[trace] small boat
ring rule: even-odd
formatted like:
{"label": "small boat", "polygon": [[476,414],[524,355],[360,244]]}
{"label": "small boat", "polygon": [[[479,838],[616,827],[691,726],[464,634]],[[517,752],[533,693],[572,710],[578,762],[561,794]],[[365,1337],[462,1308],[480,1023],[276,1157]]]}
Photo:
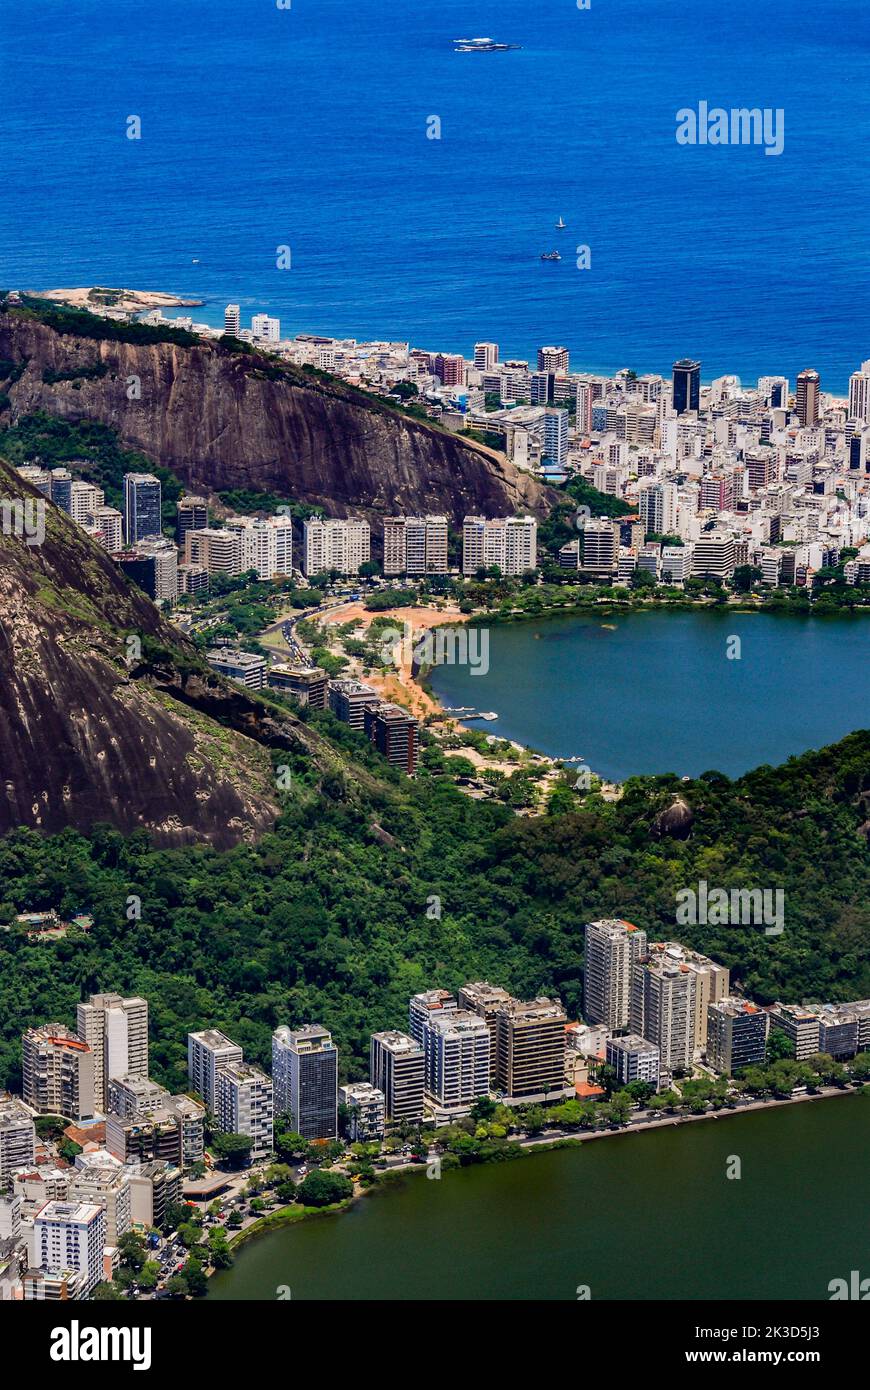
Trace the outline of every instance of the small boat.
{"label": "small boat", "polygon": [[476,38],[458,38],[453,40],[456,51],[463,52],[490,52],[516,50],[520,46],[506,43],[498,43],[489,37],[478,37]]}
{"label": "small boat", "polygon": [[557,262],[561,260],[561,255],[557,250],[553,250],[546,253],[542,253],[540,257],[541,261],[553,262]]}
{"label": "small boat", "polygon": [[560,216],[556,224],[556,230],[562,230],[566,229],[567,225],[563,219],[560,214]]}

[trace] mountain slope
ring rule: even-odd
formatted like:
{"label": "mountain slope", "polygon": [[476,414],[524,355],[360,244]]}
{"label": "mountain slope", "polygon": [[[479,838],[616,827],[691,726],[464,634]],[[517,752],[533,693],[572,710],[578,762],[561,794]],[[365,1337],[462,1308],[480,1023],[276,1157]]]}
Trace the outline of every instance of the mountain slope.
{"label": "mountain slope", "polygon": [[[12,308],[0,305],[0,392],[8,398],[11,420],[40,409],[67,420],[98,420],[117,430],[123,443],[141,450],[199,492],[253,487],[324,507],[331,514],[443,511],[457,524],[467,512],[507,514],[526,509],[545,516],[557,496],[496,453],[414,419],[332,377],[286,367],[258,353],[237,351],[178,332],[167,334],[109,324],[90,315],[42,308]],[[129,400],[128,385],[135,377],[140,395]]]}
{"label": "mountain slope", "polygon": [[[277,805],[268,752],[255,741],[223,727],[177,699],[196,680],[205,697],[210,677],[197,675],[198,659],[166,624],[152,604],[125,581],[102,550],[61,511],[44,504],[45,540],[32,546],[15,529],[10,509],[0,530],[0,834],[20,824],[52,832],[69,825],[82,828],[103,820],[125,831],[147,829],[158,844],[182,844],[202,838],[223,847],[254,836],[272,824]],[[0,460],[0,501],[19,498],[35,505],[37,494]],[[216,682],[212,701],[242,706],[248,703]],[[139,643],[144,658],[128,663],[128,637]],[[160,655],[157,669],[148,658],[152,651]],[[247,712],[236,709],[234,723]]]}

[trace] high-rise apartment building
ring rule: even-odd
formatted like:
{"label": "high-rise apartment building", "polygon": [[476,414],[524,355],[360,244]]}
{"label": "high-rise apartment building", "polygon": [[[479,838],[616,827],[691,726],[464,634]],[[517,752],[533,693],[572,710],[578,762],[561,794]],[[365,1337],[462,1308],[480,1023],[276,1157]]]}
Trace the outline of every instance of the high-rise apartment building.
{"label": "high-rise apartment building", "polygon": [[272,1047],[275,1113],[290,1113],[292,1130],[311,1140],[336,1138],[338,1133],[337,1111],[338,1097],[338,1054],[330,1033],[322,1026],[311,1024],[295,1030],[282,1026],[273,1032]]}
{"label": "high-rise apartment building", "polygon": [[75,1297],[88,1298],[103,1277],[103,1251],[106,1241],[106,1218],[102,1208],[94,1203],[50,1201],[43,1207],[34,1220],[34,1250],[36,1263],[40,1269],[49,1273],[74,1272],[77,1276]]}
{"label": "high-rise apartment building", "polygon": [[385,1096],[385,1114],[387,1119],[393,1122],[420,1120],[423,1115],[425,1080],[425,1064],[424,1051],[420,1043],[408,1035],[395,1030],[372,1034],[370,1048],[370,1076],[372,1085]]}
{"label": "high-rise apartment building", "polygon": [[363,731],[373,744],[387,761],[411,777],[416,777],[419,759],[420,739],[420,721],[399,706],[385,701],[363,707]]}
{"label": "high-rise apartment building", "polygon": [[689,1070],[693,1063],[695,1030],[694,1011],[695,976],[685,964],[670,959],[666,954],[660,957],[648,958],[637,963],[633,969],[629,1020],[631,1031],[659,1047],[661,1071],[671,1073],[678,1069]]}
{"label": "high-rise apartment building", "polygon": [[626,921],[606,919],[587,924],[585,934],[584,991],[584,1015],[588,1023],[604,1023],[610,1031],[616,1031],[627,1027],[629,1022],[632,974],[637,961],[647,953],[647,934]]}
{"label": "high-rise apartment building", "polygon": [[545,346],[538,349],[537,356],[537,368],[539,372],[568,373],[570,369],[570,359],[569,348],[562,346]]}
{"label": "high-rise apartment building", "polygon": [[231,303],[226,305],[224,315],[224,333],[239,338],[241,326],[240,321],[240,305],[236,303]]}
{"label": "high-rise apartment building", "polygon": [[280,341],[280,319],[263,314],[259,314],[252,317],[251,326],[252,337],[259,342],[277,343]]}
{"label": "high-rise apartment building", "polygon": [[77,1033],[91,1048],[94,1060],[94,1081],[95,1105],[103,1114],[107,1110],[109,1081],[124,1076],[148,1077],[148,1005],[145,999],[138,996],[126,998],[114,993],[93,994],[87,1003],[77,1005]]}
{"label": "high-rise apartment building", "polygon": [[706,1050],[708,1010],[710,1004],[719,1002],[730,995],[730,973],[728,968],[719,964],[707,957],[675,942],[661,943],[653,943],[648,946],[648,954],[651,959],[663,960],[687,969],[694,976],[693,999],[694,1003],[693,1020],[693,1048],[698,1054]]}
{"label": "high-rise apartment building", "polygon": [[474,367],[481,371],[493,371],[497,366],[499,359],[499,349],[498,344],[490,342],[479,342],[474,345]]}
{"label": "high-rise apartment building", "polygon": [[798,374],[796,381],[796,412],[800,423],[804,428],[813,427],[818,424],[820,417],[820,378],[818,372],[812,369],[806,369]]}
{"label": "high-rise apartment building", "polygon": [[358,681],[337,679],[330,681],[328,689],[328,704],[335,717],[353,729],[364,731],[364,719],[366,708],[380,704],[380,698],[375,690]]}
{"label": "high-rise apartment building", "polygon": [[370,561],[370,528],[368,522],[359,519],[311,518],[304,522],[304,566],[306,577],[334,570],[339,574],[348,575],[358,574],[361,565]]}
{"label": "high-rise apartment building", "polygon": [[162,536],[162,494],[160,481],[152,475],[136,473],[124,474],[124,526],[126,543],[131,546],[138,541]]}
{"label": "high-rise apartment building", "polygon": [[255,1163],[267,1157],[273,1150],[273,1081],[259,1069],[246,1063],[230,1063],[217,1073],[217,1101],[216,1120],[221,1132],[244,1135],[252,1140],[251,1159]]}
{"label": "high-rise apartment building", "polygon": [[496,1017],[496,1047],[495,1070],[490,1083],[505,1095],[507,1103],[530,1103],[556,1099],[573,1091],[565,1085],[566,1014],[559,1002],[546,998],[540,998],[530,1001],[512,1000],[499,1008]]}
{"label": "high-rise apartment building", "polygon": [[228,1066],[243,1063],[243,1049],[216,1028],[188,1033],[188,1073],[192,1088],[202,1099],[207,1109],[213,1114],[217,1114],[218,1094],[217,1083],[220,1072]]}
{"label": "high-rise apartment building", "polygon": [[264,688],[266,681],[267,663],[264,657],[232,647],[220,647],[207,650],[206,659],[211,668],[220,674],[241,684],[250,689],[259,690]]}
{"label": "high-rise apartment building", "polygon": [[701,533],[694,545],[692,560],[692,575],[709,576],[726,580],[733,574],[736,564],[736,548],[734,538],[723,532],[711,531]]}
{"label": "high-rise apartment building", "polygon": [[864,424],[870,423],[870,360],[862,362],[860,370],[851,375],[849,387],[849,406],[848,410],[849,418],[860,421]]}
{"label": "high-rise apartment building", "polygon": [[95,1058],[90,1045],[60,1024],[50,1024],[25,1031],[22,1040],[23,1098],[26,1104],[40,1114],[58,1115],[75,1120],[90,1118],[95,1114]]}
{"label": "high-rise apartment building", "polygon": [[35,1154],[35,1127],[33,1118],[26,1106],[16,1098],[0,1099],[0,1189],[9,1181],[15,1169],[32,1166]]}
{"label": "high-rise apartment building", "polygon": [[432,369],[433,373],[445,387],[462,387],[465,383],[465,362],[461,355],[437,353],[434,357]]}
{"label": "high-rise apartment building", "polygon": [[328,677],[325,671],[318,667],[311,667],[300,665],[279,663],[270,667],[267,673],[268,685],[289,695],[301,705],[305,705],[313,709],[325,709],[327,705]]}
{"label": "high-rise apartment building", "polygon": [[677,415],[692,411],[698,412],[700,404],[700,362],[689,359],[683,359],[673,364],[673,405]]}
{"label": "high-rise apartment building", "polygon": [[201,531],[208,528],[208,506],[207,499],[201,496],[190,495],[181,498],[176,505],[176,540],[179,547],[184,548],[185,537],[189,531]]}
{"label": "high-rise apartment building", "polygon": [[432,1015],[426,1024],[424,1045],[426,1057],[427,1089],[430,1100],[438,1111],[454,1115],[466,1113],[478,1098],[487,1094],[490,1087],[490,1036],[486,1021],[473,1013],[457,1009]]}
{"label": "high-rise apartment building", "polygon": [[605,518],[593,518],[585,522],[582,532],[582,567],[584,571],[609,575],[617,565],[618,551],[618,535],[611,519]]}
{"label": "high-rise apartment building", "polygon": [[476,1013],[486,1021],[490,1035],[490,1066],[491,1078],[496,1077],[497,1065],[497,1020],[499,1011],[515,1002],[508,991],[487,981],[468,982],[458,991],[457,1001],[459,1009]]}
{"label": "high-rise apartment building", "polygon": [[465,517],[463,527],[463,574],[475,574],[477,570],[497,567],[503,576],[516,576],[537,567],[537,523],[532,516],[490,519],[470,515]]}
{"label": "high-rise apartment building", "polygon": [[676,528],[678,494],[675,485],[665,482],[654,482],[638,489],[638,509],[646,534],[672,534]]}
{"label": "high-rise apartment building", "polygon": [[121,512],[111,507],[101,505],[94,508],[87,517],[87,523],[93,528],[95,536],[106,551],[110,553],[120,551],[123,547],[123,517]]}
{"label": "high-rise apartment building", "polygon": [[709,1065],[718,1072],[732,1077],[739,1068],[747,1066],[765,1066],[769,1015],[753,1004],[738,998],[724,998],[708,1006],[706,1055]]}
{"label": "high-rise apartment building", "polygon": [[408,517],[402,516],[386,518],[384,522],[384,576],[439,574],[448,574],[448,522],[445,516],[430,515],[421,517]]}
{"label": "high-rise apartment building", "polygon": [[74,480],[71,484],[69,514],[78,525],[85,526],[91,513],[97,509],[104,506],[105,498],[103,490],[89,483],[79,480]]}
{"label": "high-rise apartment building", "polygon": [[543,425],[544,429],[544,437],[542,461],[545,465],[563,467],[567,458],[569,434],[569,415],[567,410],[549,407],[545,412]]}

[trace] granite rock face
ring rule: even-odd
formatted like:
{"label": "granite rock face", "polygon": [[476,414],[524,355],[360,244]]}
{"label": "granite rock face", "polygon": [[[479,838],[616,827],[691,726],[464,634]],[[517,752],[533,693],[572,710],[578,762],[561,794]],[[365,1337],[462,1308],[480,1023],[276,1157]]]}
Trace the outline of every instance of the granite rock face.
{"label": "granite rock face", "polygon": [[[68,421],[97,420],[117,430],[122,442],[173,471],[193,492],[255,488],[324,507],[330,515],[444,512],[457,525],[466,513],[511,514],[522,509],[544,517],[556,495],[497,453],[403,415],[333,377],[272,365],[268,360],[202,341],[186,347],[170,342],[142,344],[65,334],[35,318],[11,311],[0,314],[0,357],[25,368],[5,389],[11,401],[11,420],[40,409]],[[135,380],[134,398],[128,398],[129,383]]]}
{"label": "granite rock face", "polygon": [[[240,713],[225,726],[199,711],[184,687],[196,681],[197,656],[163,621],[155,607],[120,575],[104,552],[58,508],[45,503],[43,543],[33,545],[7,521],[0,528],[0,834],[21,825],[51,833],[70,825],[83,830],[102,821],[127,833],[143,828],[162,846],[204,841],[223,847],[254,838],[270,827],[278,810],[269,754],[258,740],[237,731]],[[10,498],[34,506],[38,495],[0,461],[0,503],[14,520]],[[235,703],[233,691],[217,682],[210,701]],[[243,712],[255,733],[256,716]]]}

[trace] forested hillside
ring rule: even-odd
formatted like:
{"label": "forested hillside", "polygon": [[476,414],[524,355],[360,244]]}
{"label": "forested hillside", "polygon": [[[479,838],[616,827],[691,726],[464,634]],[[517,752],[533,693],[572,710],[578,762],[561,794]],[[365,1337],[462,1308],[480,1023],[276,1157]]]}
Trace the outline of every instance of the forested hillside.
{"label": "forested hillside", "polygon": [[[393,773],[358,778],[353,761],[323,788],[309,760],[299,754],[280,821],[259,843],[220,852],[205,846],[153,851],[144,833],[65,831],[49,839],[23,828],[0,840],[0,922],[10,922],[16,910],[55,907],[65,917],[89,911],[95,926],[55,942],[28,940],[18,928],[0,932],[0,1084],[19,1085],[19,1031],[37,1020],[73,1021],[76,1002],[89,989],[138,991],[151,1003],[153,1073],[169,1085],[184,1084],[185,1031],[208,1024],[224,1027],[257,1060],[267,1061],[272,1027],[316,1018],[335,1031],[346,1074],[364,1075],[370,1030],[404,1023],[410,993],[484,975],[524,995],[555,990],[575,1017],[581,1006],[583,925],[592,916],[625,916],[660,938],[677,936],[732,966],[739,985],[760,1000],[870,997],[870,732],[860,732],[827,749],[731,781],[714,772],[686,785],[673,778],[631,780],[617,805],[589,797],[580,811],[518,820],[504,807],[474,802],[434,779],[412,784]],[[674,927],[676,890],[704,878],[712,886],[785,890],[785,931],[777,938],[752,927]],[[679,795],[692,813],[675,818],[661,817]],[[127,920],[128,895],[141,897],[141,919]]]}

